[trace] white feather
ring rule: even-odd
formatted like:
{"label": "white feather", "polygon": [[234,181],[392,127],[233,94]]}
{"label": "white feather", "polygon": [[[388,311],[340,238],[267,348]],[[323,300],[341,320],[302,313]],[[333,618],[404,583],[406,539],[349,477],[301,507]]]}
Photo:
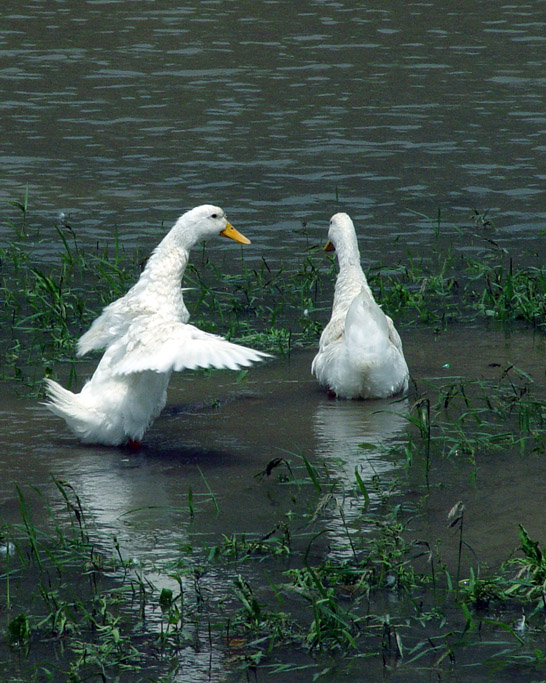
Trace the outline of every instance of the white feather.
{"label": "white feather", "polygon": [[335,247],[339,263],[339,273],[336,282],[331,320],[323,331],[319,344],[319,350],[312,363],[312,372],[320,383],[340,398],[385,398],[408,390],[409,374],[403,351],[400,337],[391,319],[385,315],[374,299],[360,264],[360,256],[353,223],[347,214],[341,213],[333,216],[330,222],[328,239]]}
{"label": "white feather", "polygon": [[161,318],[153,316],[148,319],[140,319],[134,322],[126,334],[108,349],[107,355],[111,356],[112,375],[125,375],[137,372],[152,371],[161,373],[200,368],[225,368],[235,370],[265,358],[268,354],[232,343],[219,336],[202,331],[193,325],[174,322],[166,322]]}
{"label": "white feather", "polygon": [[249,242],[229,225],[222,209],[205,204],[184,214],[154,251],[139,280],[126,295],[109,305],[79,340],[78,351],[80,355],[92,349],[106,348],[94,374],[79,393],[70,392],[52,380],[46,379],[47,401],[45,405],[55,414],[63,418],[69,427],[83,442],[119,445],[129,440],[138,442],[165,405],[171,372],[187,369],[216,367],[235,370],[266,358],[268,354],[229,342],[221,337],[204,332],[187,323],[189,316],[183,301],[180,282],[188,261],[190,247],[204,238],[224,234],[240,241]]}

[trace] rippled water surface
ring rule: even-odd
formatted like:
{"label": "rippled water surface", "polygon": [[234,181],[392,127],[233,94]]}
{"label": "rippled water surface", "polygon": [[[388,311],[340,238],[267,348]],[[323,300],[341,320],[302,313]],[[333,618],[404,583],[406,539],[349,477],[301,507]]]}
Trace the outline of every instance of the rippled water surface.
{"label": "rippled water surface", "polygon": [[[323,244],[329,217],[334,211],[347,210],[356,222],[364,262],[391,265],[405,258],[407,246],[419,254],[430,245],[431,222],[440,210],[446,223],[467,224],[474,209],[493,220],[497,242],[517,258],[535,251],[537,236],[545,230],[546,74],[546,1],[499,3],[456,2],[358,3],[347,0],[309,2],[190,0],[176,4],[164,0],[61,2],[3,0],[0,30],[0,200],[20,200],[27,186],[33,225],[39,227],[46,259],[60,211],[67,213],[80,244],[109,240],[116,225],[124,248],[149,250],[181,212],[199,203],[214,202],[225,208],[231,221],[253,241],[245,252],[250,262],[272,255],[291,266],[310,243]],[[258,475],[274,457],[323,463],[349,488],[357,465],[368,484],[376,474],[384,481],[404,468],[402,454],[386,456],[381,444],[404,443],[408,403],[329,401],[308,374],[314,350],[303,350],[252,369],[242,383],[231,373],[175,376],[167,409],[149,431],[141,452],[79,446],[59,421],[13,383],[5,385],[0,456],[0,514],[6,522],[18,519],[19,509],[14,484],[43,486],[48,498],[50,474],[71,482],[100,530],[118,538],[124,555],[163,561],[192,536],[214,540],[221,511],[222,533],[267,532],[288,506],[288,493]],[[518,542],[513,520],[524,524],[532,536],[544,539],[543,497],[544,465],[539,461],[500,457],[482,464],[475,481],[455,467],[446,490],[432,493],[418,527],[432,537],[446,537],[446,512],[462,496],[468,506],[468,538],[483,562],[502,562]],[[515,363],[538,380],[544,382],[544,340],[524,330],[505,337],[498,329],[457,329],[438,335],[427,329],[402,331],[406,356],[417,387],[435,378],[493,379],[498,364]],[[327,539],[340,540],[339,517],[327,522]],[[189,488],[201,513],[191,522],[188,513]],[[1,220],[0,242],[11,238],[8,220]],[[2,201],[2,217],[13,218],[13,207]],[[348,497],[345,514],[350,524],[354,505]],[[193,680],[208,680],[200,670],[196,662]]]}
{"label": "rippled water surface", "polygon": [[[325,534],[314,542],[317,552],[326,545],[332,557],[349,557],[345,524],[356,522],[362,506],[352,495],[356,467],[370,492],[372,507],[377,505],[372,483],[376,476],[383,486],[400,477],[397,494],[411,502],[413,494],[412,480],[418,488],[423,486],[422,465],[415,464],[408,481],[404,474],[408,401],[338,401],[329,399],[308,375],[313,352],[309,349],[252,369],[244,382],[237,382],[231,373],[217,373],[205,378],[187,373],[173,376],[167,408],[146,435],[143,448],[136,453],[120,449],[80,446],[60,421],[30,399],[17,398],[14,386],[5,387],[3,417],[4,428],[0,450],[0,516],[4,522],[19,522],[20,510],[14,483],[20,484],[37,523],[44,524],[42,510],[51,505],[53,512],[63,506],[50,476],[71,485],[81,499],[92,535],[103,551],[112,554],[115,538],[124,557],[146,565],[148,578],[159,586],[176,587],[165,574],[155,575],[153,565],[177,558],[186,544],[210,546],[221,542],[221,534],[266,535],[294,508],[294,489],[281,486],[276,472],[270,477],[262,475],[269,462],[284,457],[298,473],[304,456],[319,470],[326,468],[336,484],[345,523],[336,508],[323,515]],[[533,538],[546,538],[545,518],[542,514],[546,466],[539,454],[518,456],[501,450],[480,459],[475,481],[471,469],[457,458],[435,462],[432,477],[440,470],[441,487],[434,486],[411,522],[414,535],[443,543],[442,557],[456,566],[457,538],[447,522],[448,511],[460,499],[466,506],[465,540],[482,563],[494,565],[507,559],[518,544],[517,523],[523,524]],[[450,384],[451,379],[495,381],[512,362],[539,381],[542,394],[546,347],[543,339],[525,331],[504,335],[497,329],[453,329],[439,336],[428,330],[406,330],[405,349],[414,384],[409,401],[430,382]],[[221,647],[212,646],[207,658],[196,656],[192,648],[179,654],[185,671],[178,680],[185,681],[190,670],[193,681],[240,680],[227,674],[233,669]],[[211,568],[201,582],[201,590],[218,600],[229,590],[223,574]],[[313,525],[296,525],[293,544],[304,549],[315,534]],[[374,661],[366,679],[355,673],[355,680],[381,680],[383,672]],[[312,486],[297,492],[302,504],[314,498]],[[485,672],[468,670],[468,681],[486,681]],[[188,511],[191,488],[195,518]],[[250,578],[254,569],[249,565],[245,570]],[[45,494],[41,499],[32,487]]]}
{"label": "rippled water surface", "polygon": [[[186,373],[173,375],[167,408],[147,433],[142,450],[136,453],[115,448],[80,446],[60,420],[32,401],[15,398],[12,389],[5,395],[4,423],[10,426],[4,433],[0,459],[0,490],[4,519],[17,520],[19,509],[13,483],[37,485],[47,482],[50,474],[72,483],[103,529],[116,534],[126,551],[143,557],[155,549],[164,560],[187,534],[189,521],[187,494],[190,486],[207,512],[192,525],[204,524],[201,531],[214,537],[219,526],[208,487],[213,491],[222,512],[221,533],[234,533],[249,528],[262,532],[277,519],[288,499],[259,475],[274,458],[283,457],[297,465],[303,455],[321,468],[321,462],[348,491],[353,487],[355,466],[369,485],[375,474],[383,481],[405,468],[404,446],[407,423],[408,401],[331,401],[310,376],[311,351],[299,351],[289,361],[281,359],[253,369],[242,384],[235,381],[233,373],[223,372],[204,378]],[[545,535],[544,519],[535,513],[543,497],[542,477],[538,475],[536,459],[515,460],[512,453],[503,458],[480,461],[476,490],[468,468],[455,461],[448,495],[443,487],[432,504],[442,510],[443,516],[430,515],[434,534],[446,529],[445,518],[456,496],[468,495],[477,507],[470,525],[474,527],[482,561],[502,561],[515,545],[514,519]],[[429,381],[449,385],[450,378],[495,380],[507,365],[518,362],[522,370],[541,380],[546,354],[544,340],[522,332],[506,337],[496,331],[464,329],[436,338],[431,332],[414,330],[406,335],[405,350],[416,387],[424,388]],[[482,515],[496,512],[499,535],[492,535]],[[386,457],[381,445],[402,444]],[[518,503],[518,514],[514,517],[514,503],[522,489],[527,493]],[[349,501],[346,513],[350,521],[353,502]],[[340,531],[334,526],[330,530],[339,541]],[[438,466],[449,469],[453,466],[444,462]],[[468,344],[475,352],[469,359]]]}
{"label": "rippled water surface", "polygon": [[544,0],[479,6],[467,0],[447,9],[441,2],[380,3],[324,2],[311,3],[190,1],[178,7],[166,2],[24,3],[5,0],[0,30],[1,196],[18,199],[28,184],[33,213],[48,227],[60,210],[70,211],[77,231],[91,239],[108,234],[115,223],[125,239],[154,244],[148,236],[190,206],[210,200],[225,207],[234,224],[250,232],[256,251],[276,249],[288,258],[299,243],[291,231],[305,222],[322,238],[330,213],[343,207],[357,220],[367,258],[388,262],[394,236],[400,235],[417,246],[430,226],[415,212],[434,216],[441,206],[447,221],[464,222],[473,208],[490,211],[505,240],[531,240],[544,225],[546,4]]}

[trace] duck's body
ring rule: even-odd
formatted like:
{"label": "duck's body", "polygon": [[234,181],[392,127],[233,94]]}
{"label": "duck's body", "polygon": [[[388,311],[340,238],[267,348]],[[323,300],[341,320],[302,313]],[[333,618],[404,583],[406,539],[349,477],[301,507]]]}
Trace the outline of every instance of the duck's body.
{"label": "duck's body", "polygon": [[331,319],[320,336],[319,350],[312,363],[312,372],[320,383],[339,398],[356,399],[386,398],[407,391],[409,374],[402,348],[401,340],[390,317],[386,316],[375,301],[360,264],[360,255],[353,223],[347,214],[338,213],[331,218],[326,250],[335,248],[339,263],[339,272],[336,282]]}
{"label": "duck's body", "polygon": [[[124,296],[105,307],[102,313],[92,324],[89,330],[79,338],[77,351],[79,356],[84,355],[90,351],[108,347],[111,343],[123,335],[138,316],[159,314],[168,319],[186,323],[189,319],[189,314],[184,302],[180,284],[189,259],[189,252],[196,242],[197,235],[192,228],[200,219],[202,207],[197,207],[182,215],[152,253],[138,281]],[[208,205],[207,212],[220,214],[222,210]]]}
{"label": "duck's body", "polygon": [[166,404],[167,389],[171,373],[158,373],[149,371],[123,376],[108,374],[103,357],[95,373],[85,385],[80,393],[73,393],[52,380],[47,379],[46,384],[49,401],[46,405],[54,413],[65,420],[70,429],[82,443],[116,446],[128,442],[139,443],[148,427],[158,416]]}
{"label": "duck's body", "polygon": [[129,441],[138,442],[165,405],[169,380],[172,372],[187,368],[208,367],[236,369],[264,358],[267,354],[234,344],[218,336],[206,333],[187,323],[189,315],[183,301],[180,282],[187,264],[191,247],[202,239],[221,234],[243,243],[250,243],[228,223],[222,210],[215,206],[204,205],[184,214],[154,251],[139,280],[126,295],[108,306],[78,342],[78,354],[82,355],[92,349],[107,348],[94,374],[79,393],[70,392],[51,379],[46,380],[49,401],[45,404],[51,411],[64,419],[69,427],[82,442],[119,445]]}

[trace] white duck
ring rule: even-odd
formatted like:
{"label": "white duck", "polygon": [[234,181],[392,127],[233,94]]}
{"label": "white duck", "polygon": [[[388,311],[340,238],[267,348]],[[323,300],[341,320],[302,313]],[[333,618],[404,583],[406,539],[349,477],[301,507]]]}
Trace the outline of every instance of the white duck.
{"label": "white duck", "polygon": [[205,238],[223,235],[245,245],[251,242],[231,226],[221,208],[204,204],[183,214],[153,252],[138,282],[121,298],[108,305],[78,342],[78,355],[82,355],[93,349],[107,348],[93,376],[77,395],[47,378],[48,409],[65,420],[68,426],[82,442],[110,445],[139,442],[148,427],[165,406],[168,385],[172,371],[210,367],[236,369],[266,358],[268,354],[229,342],[221,337],[204,332],[186,322],[190,316],[183,301],[181,282],[188,261],[190,248]]}
{"label": "white duck", "polygon": [[312,372],[320,383],[339,398],[356,399],[386,398],[407,391],[409,376],[408,368],[403,353],[401,340],[390,317],[386,316],[375,301],[360,264],[360,255],[353,222],[346,213],[336,213],[330,221],[326,251],[336,250],[340,269],[336,281],[331,319],[321,334],[318,352],[312,363]]}

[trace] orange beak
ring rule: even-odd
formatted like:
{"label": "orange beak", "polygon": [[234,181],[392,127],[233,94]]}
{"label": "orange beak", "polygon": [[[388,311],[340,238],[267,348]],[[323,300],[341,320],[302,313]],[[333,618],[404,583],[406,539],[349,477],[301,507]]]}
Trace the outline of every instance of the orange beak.
{"label": "orange beak", "polygon": [[239,232],[228,222],[227,222],[224,230],[220,234],[237,242],[243,244],[249,244],[252,242]]}

